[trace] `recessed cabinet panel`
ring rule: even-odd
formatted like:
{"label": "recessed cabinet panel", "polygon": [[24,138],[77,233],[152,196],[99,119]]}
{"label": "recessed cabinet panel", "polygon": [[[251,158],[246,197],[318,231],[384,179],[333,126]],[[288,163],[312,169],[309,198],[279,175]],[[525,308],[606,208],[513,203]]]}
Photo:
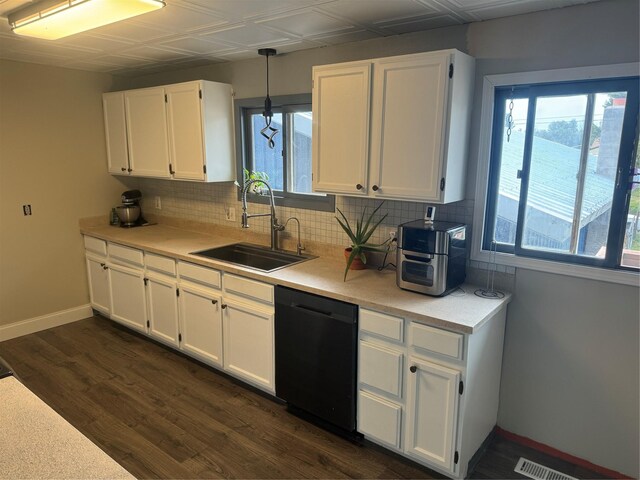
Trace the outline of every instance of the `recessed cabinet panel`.
{"label": "recessed cabinet panel", "polygon": [[415,358],[409,357],[409,365],[416,368],[414,373],[408,373],[407,415],[411,420],[407,422],[406,428],[405,451],[409,454],[453,473],[457,467],[454,462],[455,443],[458,413],[460,372],[449,368]]}
{"label": "recessed cabinet panel", "polygon": [[205,176],[203,167],[205,163],[203,139],[203,124],[201,108],[200,87],[200,82],[189,82],[165,87],[168,101],[167,108],[167,119],[169,132],[172,166],[174,173],[173,177],[177,179],[204,180]]}
{"label": "recessed cabinet panel", "polygon": [[420,348],[459,360],[461,360],[463,354],[464,336],[460,334],[412,322],[410,327],[411,345]]}
{"label": "recessed cabinet panel", "polygon": [[181,349],[212,365],[222,367],[222,322],[221,311],[222,297],[211,291],[198,288],[181,282],[180,287],[181,294],[179,298],[180,312],[180,328],[182,336]]}
{"label": "recessed cabinet panel", "polygon": [[380,390],[396,397],[402,397],[402,380],[403,354],[381,346],[375,345],[365,341],[360,341],[360,376],[359,380],[363,384]]}
{"label": "recessed cabinet panel", "polygon": [[106,265],[106,259],[87,254],[86,258],[90,295],[91,307],[109,316],[110,308],[110,295],[108,273],[108,268]]}
{"label": "recessed cabinet panel", "polygon": [[124,92],[125,98],[126,115],[128,123],[128,134],[129,156],[131,168],[131,175],[137,176],[156,177],[166,178],[170,176],[169,169],[169,148],[165,109],[165,96],[163,87],[134,90]]}
{"label": "recessed cabinet panel", "polygon": [[355,195],[365,195],[367,191],[368,139],[370,107],[370,84],[371,66],[369,62],[359,62],[336,67],[314,67],[313,73],[314,83],[312,97],[313,113],[313,191],[344,193]]}
{"label": "recessed cabinet panel", "polygon": [[272,393],[275,391],[274,376],[274,316],[272,311],[261,310],[245,304],[225,299],[222,306],[224,350],[224,369],[241,378]]}
{"label": "recessed cabinet panel", "polygon": [[124,175],[129,175],[129,159],[127,141],[127,129],[125,115],[124,92],[103,93],[103,108],[105,127],[105,136],[107,149],[108,169],[109,173]]}
{"label": "recessed cabinet panel", "polygon": [[146,333],[146,322],[147,318],[146,311],[146,301],[143,271],[139,270],[111,264],[108,269],[111,294],[111,301],[110,310],[112,319],[140,332]]}
{"label": "recessed cabinet panel", "polygon": [[402,416],[402,407],[360,389],[359,394],[358,425],[358,430],[368,437],[372,437],[385,444],[396,449],[400,448]]}
{"label": "recessed cabinet panel", "polygon": [[360,330],[365,332],[370,333],[399,342],[403,342],[403,331],[404,319],[402,318],[375,311],[360,308],[359,321]]}
{"label": "recessed cabinet panel", "polygon": [[147,293],[150,325],[149,328],[149,334],[159,340],[174,347],[178,347],[178,316],[177,293],[177,285],[174,279],[169,277],[153,276],[149,276],[147,283]]}
{"label": "recessed cabinet panel", "polygon": [[440,54],[409,56],[401,60],[379,60],[374,63],[374,83],[371,138],[371,183],[378,187],[372,194],[388,198],[396,198],[438,201],[440,197],[440,189],[443,130],[446,123],[445,112],[447,77],[449,54]]}

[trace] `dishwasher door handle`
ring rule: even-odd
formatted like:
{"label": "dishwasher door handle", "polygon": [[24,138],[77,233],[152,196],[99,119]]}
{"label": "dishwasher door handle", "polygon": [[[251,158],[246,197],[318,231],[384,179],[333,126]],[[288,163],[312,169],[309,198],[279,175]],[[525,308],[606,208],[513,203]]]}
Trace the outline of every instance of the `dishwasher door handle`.
{"label": "dishwasher door handle", "polygon": [[319,309],[305,305],[301,304],[291,304],[292,307],[295,308],[304,310],[312,312],[318,314],[331,317],[332,316],[333,316],[331,312]]}

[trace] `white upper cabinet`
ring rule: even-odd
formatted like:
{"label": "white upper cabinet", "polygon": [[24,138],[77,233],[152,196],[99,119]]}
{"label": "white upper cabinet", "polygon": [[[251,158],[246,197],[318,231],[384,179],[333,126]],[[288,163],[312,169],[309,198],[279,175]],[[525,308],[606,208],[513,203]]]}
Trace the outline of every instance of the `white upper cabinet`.
{"label": "white upper cabinet", "polygon": [[369,61],[318,67],[313,68],[313,92],[312,97],[313,119],[313,190],[356,195],[367,195],[367,183],[370,107],[371,65]]}
{"label": "white upper cabinet", "polygon": [[[314,67],[314,191],[439,203],[458,201],[464,198],[468,136],[473,87],[474,59],[456,49],[376,59],[363,62]],[[323,78],[342,78],[354,70],[355,65],[372,73],[372,82],[363,82],[360,90],[351,84],[351,94],[354,99],[371,93],[371,108],[366,120],[352,124],[366,112],[344,98],[345,94]],[[357,170],[361,178],[353,185]],[[322,116],[323,111],[333,113]],[[332,181],[325,181],[328,174]]]}
{"label": "white upper cabinet", "polygon": [[103,94],[103,98],[109,167],[109,172],[114,174],[211,182],[235,180],[235,150],[234,139],[232,90],[230,85],[221,83],[204,81],[194,81],[178,84]]}
{"label": "white upper cabinet", "polygon": [[124,92],[125,100],[129,154],[132,175],[137,176],[166,178],[170,176],[169,167],[169,153],[168,149],[169,143],[165,114],[165,95],[163,87],[157,87]]}
{"label": "white upper cabinet", "polygon": [[105,133],[108,161],[108,169],[109,173],[127,175],[130,171],[129,158],[127,140],[127,129],[125,115],[124,92],[112,92],[103,95],[103,107],[105,127]]}

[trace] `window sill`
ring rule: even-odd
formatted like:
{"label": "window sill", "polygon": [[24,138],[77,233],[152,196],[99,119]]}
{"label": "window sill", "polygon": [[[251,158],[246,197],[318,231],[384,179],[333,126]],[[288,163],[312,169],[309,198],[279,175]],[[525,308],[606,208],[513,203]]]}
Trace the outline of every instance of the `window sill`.
{"label": "window sill", "polygon": [[[640,275],[636,272],[621,270],[614,270],[602,268],[543,260],[516,256],[512,254],[502,253],[495,253],[495,263],[497,264],[561,275],[596,280],[613,283],[640,287]],[[472,253],[471,259],[475,261],[490,263],[492,260],[493,254],[483,250],[478,253]]]}

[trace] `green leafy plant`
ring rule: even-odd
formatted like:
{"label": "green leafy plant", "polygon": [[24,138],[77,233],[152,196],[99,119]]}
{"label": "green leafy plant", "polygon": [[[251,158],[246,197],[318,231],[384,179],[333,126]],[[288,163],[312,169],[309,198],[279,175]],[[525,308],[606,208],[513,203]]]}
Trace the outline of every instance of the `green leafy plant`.
{"label": "green leafy plant", "polygon": [[[256,171],[250,171],[243,167],[244,179],[243,185],[250,180],[260,180],[265,182],[269,180],[269,176],[266,172]],[[262,189],[266,186],[261,182],[255,182],[250,188],[251,193],[258,194],[262,194]]]}
{"label": "green leafy plant", "polygon": [[365,220],[366,211],[365,207],[360,218],[356,220],[355,230],[341,210],[336,208],[342,219],[335,217],[338,222],[349,238],[351,242],[352,249],[347,261],[343,280],[345,281],[350,268],[355,258],[358,257],[366,265],[366,260],[365,251],[373,251],[386,252],[386,245],[390,239],[379,244],[374,244],[368,243],[370,238],[377,228],[387,216],[385,213],[378,221],[374,221],[374,217],[384,203],[382,201]]}

